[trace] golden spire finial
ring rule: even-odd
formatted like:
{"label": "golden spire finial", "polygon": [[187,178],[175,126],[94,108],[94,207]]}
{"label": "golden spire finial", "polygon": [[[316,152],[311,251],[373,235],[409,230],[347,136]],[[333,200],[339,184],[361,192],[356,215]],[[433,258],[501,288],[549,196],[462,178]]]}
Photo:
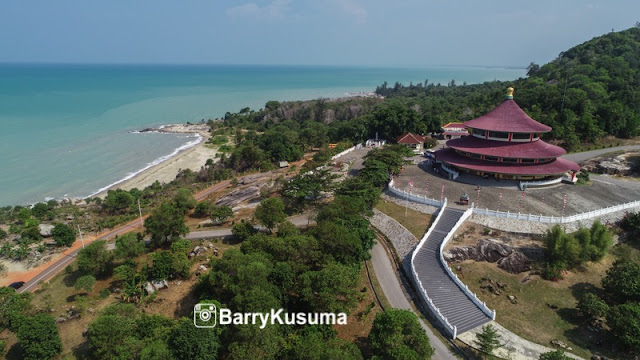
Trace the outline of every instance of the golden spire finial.
{"label": "golden spire finial", "polygon": [[504,97],[507,99],[513,99],[513,95],[514,89],[513,87],[508,87],[507,90],[507,95]]}

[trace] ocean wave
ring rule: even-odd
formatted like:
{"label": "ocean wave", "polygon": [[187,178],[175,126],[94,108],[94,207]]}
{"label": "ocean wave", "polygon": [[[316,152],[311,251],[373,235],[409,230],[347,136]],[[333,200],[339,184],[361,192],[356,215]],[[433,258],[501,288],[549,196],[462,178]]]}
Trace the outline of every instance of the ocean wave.
{"label": "ocean wave", "polygon": [[146,164],[144,167],[134,172],[131,172],[121,179],[97,190],[84,198],[89,198],[101,193],[111,188],[116,185],[120,184],[151,168],[164,162],[170,159],[178,154],[183,151],[197,145],[203,141],[203,137],[199,134],[195,134],[196,139],[188,142],[175,149],[172,153],[158,158],[151,162]]}

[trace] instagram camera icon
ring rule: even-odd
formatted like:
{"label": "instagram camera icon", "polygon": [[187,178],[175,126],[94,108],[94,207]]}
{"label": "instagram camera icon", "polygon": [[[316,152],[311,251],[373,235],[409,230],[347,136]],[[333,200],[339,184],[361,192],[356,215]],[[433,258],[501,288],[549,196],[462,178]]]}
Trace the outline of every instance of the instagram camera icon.
{"label": "instagram camera icon", "polygon": [[203,303],[201,304],[196,304],[194,307],[194,325],[198,328],[214,328],[216,325],[216,306],[213,304]]}

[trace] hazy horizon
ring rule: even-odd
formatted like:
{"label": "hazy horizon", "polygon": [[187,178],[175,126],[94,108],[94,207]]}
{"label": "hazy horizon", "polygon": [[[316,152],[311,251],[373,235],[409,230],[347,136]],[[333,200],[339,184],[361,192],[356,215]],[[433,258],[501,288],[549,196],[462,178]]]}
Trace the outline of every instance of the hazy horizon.
{"label": "hazy horizon", "polygon": [[237,65],[386,66],[398,67],[417,66],[482,66],[524,67],[532,62],[543,64],[555,59],[560,52],[613,30],[618,31],[631,27],[639,20],[640,2],[627,0],[612,3],[600,0],[585,2],[576,0],[559,2],[548,0],[530,3],[491,1],[481,3],[468,0],[451,3],[433,3],[416,0],[402,0],[391,3],[379,0],[329,0],[321,2],[306,0],[233,0],[222,2],[199,0],[178,3],[170,0],[159,0],[151,3],[119,1],[85,3],[69,0],[50,1],[34,0],[29,2],[7,1],[0,3],[0,43],[3,47],[0,63],[134,64]]}

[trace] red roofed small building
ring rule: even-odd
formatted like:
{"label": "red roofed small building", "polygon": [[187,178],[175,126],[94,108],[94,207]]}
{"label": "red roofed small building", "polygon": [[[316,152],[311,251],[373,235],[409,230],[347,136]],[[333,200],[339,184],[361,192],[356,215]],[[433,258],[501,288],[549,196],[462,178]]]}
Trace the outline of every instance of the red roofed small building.
{"label": "red roofed small building", "polygon": [[426,137],[408,132],[398,137],[397,142],[398,144],[402,144],[415,151],[420,152],[424,149],[424,142],[426,141]]}
{"label": "red roofed small building", "polygon": [[469,135],[467,128],[464,123],[456,122],[451,122],[446,124],[441,127],[441,132],[445,139],[460,138],[458,137]]}
{"label": "red roofed small building", "polygon": [[541,138],[542,134],[551,131],[551,127],[540,123],[528,116],[513,100],[513,88],[509,88],[504,102],[485,115],[463,123],[469,130],[471,136],[465,136],[447,141],[446,147],[436,153],[436,160],[442,164],[443,169],[455,178],[461,172],[482,176],[489,176],[499,179],[531,180],[560,178],[568,173],[571,180],[575,182],[575,175],[581,169],[577,163],[559,157],[567,152],[563,148],[546,143]]}

